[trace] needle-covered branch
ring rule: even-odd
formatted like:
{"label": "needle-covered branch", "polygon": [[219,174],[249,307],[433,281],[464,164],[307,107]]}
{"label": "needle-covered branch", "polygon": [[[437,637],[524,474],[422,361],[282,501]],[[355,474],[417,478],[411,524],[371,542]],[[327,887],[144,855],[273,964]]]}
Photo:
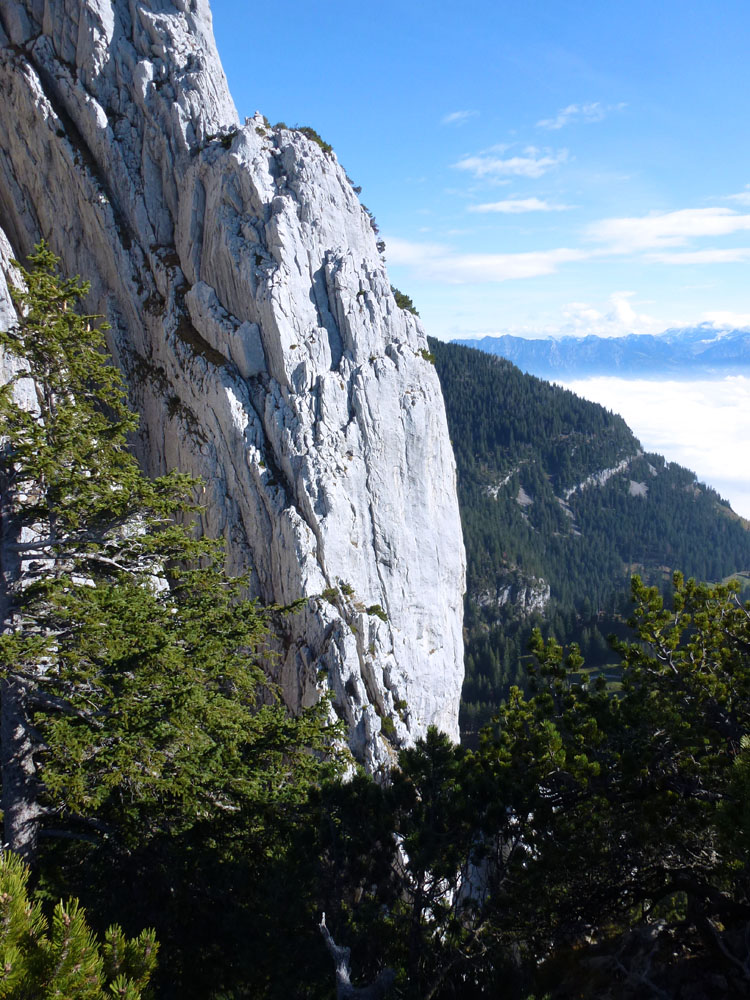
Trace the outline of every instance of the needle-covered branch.
{"label": "needle-covered branch", "polygon": [[143,474],[127,443],[139,420],[128,408],[123,380],[106,353],[103,324],[77,311],[89,288],[83,281],[60,277],[55,256],[42,244],[21,271],[26,286],[13,292],[19,322],[9,331],[0,331],[0,347],[14,355],[21,375],[0,389],[0,563],[2,739],[0,744],[6,843],[32,861],[39,831],[50,809],[75,832],[84,818],[97,816],[125,851],[164,830],[180,831],[215,814],[293,797],[300,792],[297,778],[327,768],[332,734],[325,703],[293,720],[274,697],[260,665],[269,656],[270,614],[247,596],[247,579],[226,576],[220,543],[196,536],[191,523],[199,483],[177,472],[152,480]]}

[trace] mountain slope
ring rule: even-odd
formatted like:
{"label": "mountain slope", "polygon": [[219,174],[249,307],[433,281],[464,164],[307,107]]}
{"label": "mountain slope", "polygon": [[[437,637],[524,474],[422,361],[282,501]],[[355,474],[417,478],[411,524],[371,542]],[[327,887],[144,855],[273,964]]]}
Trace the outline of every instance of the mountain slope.
{"label": "mountain slope", "polygon": [[561,642],[582,638],[596,646],[605,660],[608,652],[603,638],[626,609],[630,575],[637,572],[648,582],[659,584],[671,578],[674,569],[710,582],[750,567],[750,532],[715,491],[697,481],[693,473],[654,454],[645,454],[622,418],[563,389],[523,373],[509,362],[463,346],[430,341],[445,398],[449,429],[457,460],[459,494],[467,556],[467,677],[463,701],[483,705],[496,704],[509,683],[524,680],[519,664],[532,623],[542,619]]}
{"label": "mountain slope", "polygon": [[639,335],[611,338],[588,336],[584,338],[569,337],[532,340],[508,335],[471,340],[457,340],[453,343],[476,348],[506,358],[528,373],[544,378],[581,377],[597,375],[615,375],[621,377],[661,377],[666,374],[676,377],[718,376],[724,374],[736,374],[738,370],[750,369],[750,330],[718,330],[708,323],[695,327],[668,330],[660,336]]}

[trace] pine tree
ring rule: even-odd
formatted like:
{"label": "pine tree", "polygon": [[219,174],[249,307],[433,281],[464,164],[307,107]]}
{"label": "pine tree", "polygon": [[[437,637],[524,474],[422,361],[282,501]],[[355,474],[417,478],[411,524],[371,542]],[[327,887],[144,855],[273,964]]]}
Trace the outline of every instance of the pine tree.
{"label": "pine tree", "polygon": [[224,575],[221,549],[212,541],[195,539],[184,521],[196,507],[189,496],[196,483],[176,473],[152,481],[143,475],[127,444],[138,419],[128,410],[122,379],[105,354],[103,327],[74,309],[88,291],[85,282],[59,277],[54,256],[42,243],[21,271],[27,287],[14,293],[19,324],[0,335],[0,345],[19,360],[20,370],[0,392],[1,580],[3,633],[0,639],[2,717],[0,756],[6,845],[33,861],[40,826],[48,836],[115,836],[136,843],[158,830],[175,829],[249,801],[267,802],[288,796],[322,767],[331,734],[325,723],[326,704],[292,720],[268,690],[258,661],[269,634],[269,613],[243,596],[246,581]]}
{"label": "pine tree", "polygon": [[7,852],[0,854],[0,997],[9,1000],[37,1000],[42,997],[63,997],[69,1000],[141,1000],[156,963],[157,947],[153,932],[145,931],[135,939],[127,940],[119,926],[113,925],[107,932],[103,946],[98,942],[87,925],[85,914],[76,900],[60,901],[54,909],[51,924],[43,914],[41,901],[30,898],[28,889],[29,869],[17,855]]}

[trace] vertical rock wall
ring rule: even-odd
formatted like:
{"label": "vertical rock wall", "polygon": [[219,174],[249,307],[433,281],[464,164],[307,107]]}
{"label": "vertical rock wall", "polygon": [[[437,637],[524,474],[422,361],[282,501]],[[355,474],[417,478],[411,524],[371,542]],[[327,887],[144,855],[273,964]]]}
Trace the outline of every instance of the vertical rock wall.
{"label": "vertical rock wall", "polygon": [[233,569],[251,568],[259,596],[284,603],[316,594],[303,612],[289,618],[277,675],[291,706],[310,704],[326,683],[350,728],[352,748],[372,771],[387,761],[392,747],[414,740],[431,723],[457,738],[458,703],[463,672],[461,623],[464,564],[453,460],[438,380],[418,320],[396,306],[370,223],[336,158],[298,132],[270,129],[259,115],[240,126],[213,41],[207,0],[1,0],[0,22],[0,222],[16,254],[25,254],[40,237],[46,237],[68,271],[92,280],[90,309],[109,319],[112,351],[125,373],[143,422],[139,444],[144,464],[154,473],[176,466],[204,477],[206,487],[205,531],[225,535]]}

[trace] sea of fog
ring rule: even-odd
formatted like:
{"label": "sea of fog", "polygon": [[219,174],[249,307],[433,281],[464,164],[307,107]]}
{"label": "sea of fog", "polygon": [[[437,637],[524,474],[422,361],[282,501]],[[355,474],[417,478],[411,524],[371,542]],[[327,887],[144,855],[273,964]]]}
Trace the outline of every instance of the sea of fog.
{"label": "sea of fog", "polygon": [[715,489],[743,517],[750,519],[750,376],[730,376],[716,380],[686,381],[666,381],[598,377],[561,383],[582,397],[601,404],[622,416],[646,450],[661,454],[669,461],[673,461],[694,471],[699,479]]}

